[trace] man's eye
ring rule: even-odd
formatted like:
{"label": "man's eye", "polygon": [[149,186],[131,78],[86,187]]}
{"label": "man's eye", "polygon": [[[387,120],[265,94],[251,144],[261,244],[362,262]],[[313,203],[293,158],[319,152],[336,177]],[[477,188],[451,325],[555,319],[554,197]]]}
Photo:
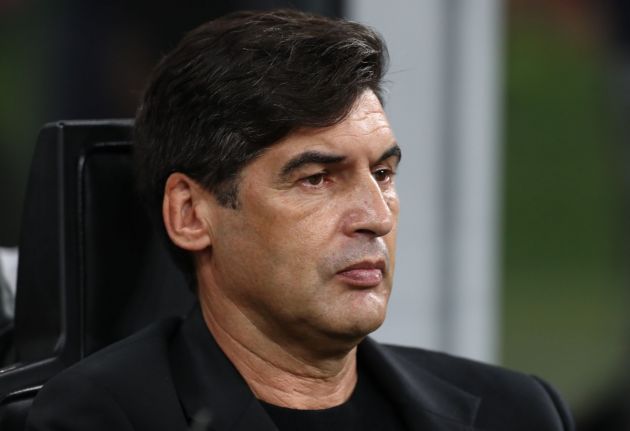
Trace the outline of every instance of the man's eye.
{"label": "man's eye", "polygon": [[311,186],[319,186],[323,184],[325,179],[326,174],[322,173],[312,175],[305,178],[301,181],[306,185]]}
{"label": "man's eye", "polygon": [[374,170],[373,175],[376,181],[380,183],[385,183],[390,182],[394,174],[390,169],[379,169],[375,171]]}

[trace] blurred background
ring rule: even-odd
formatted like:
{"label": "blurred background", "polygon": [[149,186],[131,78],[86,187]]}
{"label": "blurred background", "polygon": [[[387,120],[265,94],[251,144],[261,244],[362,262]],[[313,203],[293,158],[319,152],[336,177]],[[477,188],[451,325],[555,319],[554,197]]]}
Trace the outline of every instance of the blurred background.
{"label": "blurred background", "polygon": [[630,247],[630,3],[623,0],[413,0],[384,3],[376,1],[272,0],[192,1],[175,6],[146,0],[105,2],[0,0],[0,289],[4,320],[10,320],[21,213],[30,160],[39,128],[46,122],[65,119],[132,117],[149,72],[160,56],[169,51],[186,31],[207,20],[233,10],[290,7],[359,20],[375,27],[388,42],[391,58],[386,109],[406,155],[398,178],[402,207],[396,287],[387,323],[375,336],[385,341],[435,348],[536,374],[555,384],[570,403],[581,430],[628,430],[630,383],[626,365],[629,359]]}

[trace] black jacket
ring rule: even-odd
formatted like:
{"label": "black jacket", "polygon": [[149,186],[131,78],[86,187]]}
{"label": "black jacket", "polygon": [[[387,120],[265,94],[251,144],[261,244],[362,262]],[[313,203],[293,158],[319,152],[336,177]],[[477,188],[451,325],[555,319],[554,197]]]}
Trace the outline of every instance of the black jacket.
{"label": "black jacket", "polygon": [[[196,430],[230,431],[275,430],[275,426],[239,374],[220,349],[207,329],[198,307],[188,318],[164,320],[131,337],[100,351],[62,373],[47,384],[36,399],[28,419],[27,430],[50,431],[56,430],[125,431],[129,430],[172,431]],[[466,430],[491,431],[544,431],[573,429],[571,417],[561,399],[547,384],[534,377],[444,354],[417,349],[382,345],[368,338],[358,346],[358,362],[368,370],[402,416],[409,430],[426,431]]]}

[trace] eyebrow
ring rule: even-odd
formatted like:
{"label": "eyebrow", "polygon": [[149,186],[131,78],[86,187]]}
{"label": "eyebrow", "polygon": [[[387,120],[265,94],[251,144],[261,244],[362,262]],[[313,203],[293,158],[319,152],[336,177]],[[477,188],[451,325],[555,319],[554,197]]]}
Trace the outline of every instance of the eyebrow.
{"label": "eyebrow", "polygon": [[314,151],[307,151],[297,155],[288,161],[283,167],[281,171],[281,177],[287,177],[294,171],[303,166],[309,164],[329,164],[340,163],[347,158],[344,156],[330,154]]}
{"label": "eyebrow", "polygon": [[402,155],[401,150],[398,144],[394,144],[394,145],[384,152],[381,156],[377,161],[377,163],[383,162],[391,157],[396,157],[397,161],[396,160],[396,164],[399,164],[401,160]]}
{"label": "eyebrow", "polygon": [[[296,170],[305,165],[312,164],[332,164],[339,163],[345,160],[346,156],[332,154],[315,151],[307,151],[297,155],[291,159],[282,167],[280,175],[284,179]],[[392,157],[397,157],[397,164],[400,163],[401,157],[401,148],[395,143],[391,148],[387,149],[379,158],[376,163],[379,163]]]}

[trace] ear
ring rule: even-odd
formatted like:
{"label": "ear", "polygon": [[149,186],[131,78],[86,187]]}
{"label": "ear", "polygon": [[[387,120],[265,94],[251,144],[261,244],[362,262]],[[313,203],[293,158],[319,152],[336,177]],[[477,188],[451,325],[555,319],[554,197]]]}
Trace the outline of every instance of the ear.
{"label": "ear", "polygon": [[169,176],[165,185],[162,211],[165,228],[171,240],[180,248],[191,251],[200,251],[212,245],[212,230],[207,212],[208,208],[206,201],[207,197],[205,191],[193,180],[184,174],[175,172]]}

